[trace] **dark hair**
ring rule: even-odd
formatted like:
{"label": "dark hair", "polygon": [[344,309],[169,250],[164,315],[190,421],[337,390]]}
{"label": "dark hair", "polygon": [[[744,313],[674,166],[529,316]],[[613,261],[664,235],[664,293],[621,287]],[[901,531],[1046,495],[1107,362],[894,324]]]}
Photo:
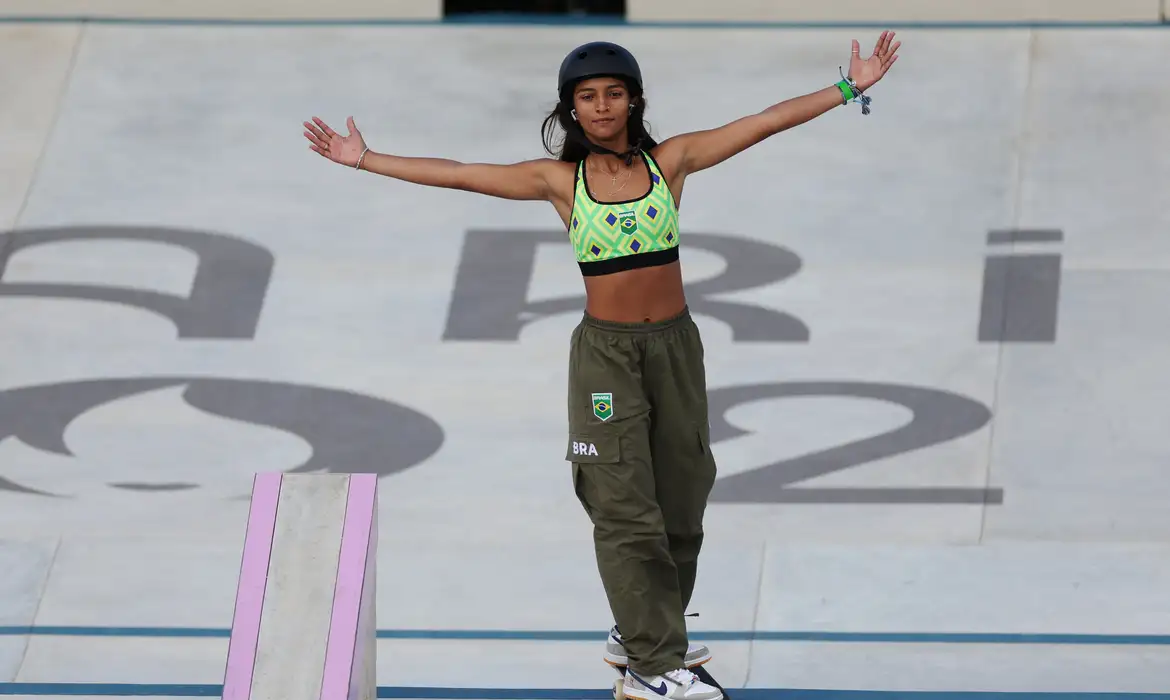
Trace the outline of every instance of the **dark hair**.
{"label": "dark hair", "polygon": [[[550,154],[565,162],[579,163],[586,158],[590,151],[610,154],[625,158],[628,165],[637,153],[644,149],[649,150],[659,144],[650,134],[650,127],[645,118],[646,103],[643,94],[635,86],[631,89],[630,81],[619,77],[626,86],[634,105],[627,122],[628,150],[620,154],[591,142],[578,122],[572,118],[574,84],[566,86],[553,110],[543,119],[542,130],[544,148]],[[557,144],[553,142],[555,128],[559,125],[564,134]]]}

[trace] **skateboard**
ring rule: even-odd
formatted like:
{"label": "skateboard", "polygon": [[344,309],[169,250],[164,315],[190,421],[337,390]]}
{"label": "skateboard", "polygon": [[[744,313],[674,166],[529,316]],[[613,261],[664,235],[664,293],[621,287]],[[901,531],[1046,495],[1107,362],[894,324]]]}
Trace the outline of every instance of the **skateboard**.
{"label": "skateboard", "polygon": [[[731,700],[730,696],[727,692],[706,669],[704,664],[689,668],[701,681],[718,689],[723,694],[723,700]],[[627,700],[624,691],[624,682],[627,666],[614,664],[606,660],[606,663],[616,670],[619,676],[614,682],[612,689],[614,700]]]}

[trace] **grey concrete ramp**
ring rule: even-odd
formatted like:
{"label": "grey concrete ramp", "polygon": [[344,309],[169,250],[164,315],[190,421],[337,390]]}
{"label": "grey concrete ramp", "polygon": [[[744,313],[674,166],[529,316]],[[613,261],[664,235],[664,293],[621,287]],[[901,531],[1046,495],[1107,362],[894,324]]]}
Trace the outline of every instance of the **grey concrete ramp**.
{"label": "grey concrete ramp", "polygon": [[29,192],[39,159],[55,123],[61,97],[81,33],[80,27],[73,25],[47,26],[18,25],[0,25],[0,62],[6,97],[0,117],[4,133],[3,150],[4,156],[0,165],[0,220],[7,229],[17,222],[21,208]]}
{"label": "grey concrete ramp", "polygon": [[[0,108],[0,220],[0,576],[0,692],[180,695],[220,684],[253,473],[264,471],[379,472],[378,682],[390,696],[515,698],[593,697],[610,686],[600,647],[611,621],[595,568],[589,524],[572,493],[565,455],[566,340],[583,307],[581,282],[552,207],[417,187],[330,165],[307,149],[300,122],[315,114],[338,126],[352,114],[375,150],[505,163],[541,155],[539,123],[552,104],[556,65],[569,47],[602,36],[635,50],[648,80],[649,118],[658,136],[710,127],[835,82],[853,37],[870,44],[877,32],[502,26],[267,27],[3,25],[0,79],[21,97]],[[783,689],[880,692],[1166,693],[1170,654],[1170,449],[1165,445],[1168,341],[1162,299],[1170,289],[1170,136],[1164,126],[1170,98],[1150,73],[1170,58],[1165,30],[902,31],[903,59],[874,91],[871,116],[850,104],[689,180],[681,217],[689,301],[706,340],[714,449],[720,465],[690,626],[713,647],[712,673],[742,693],[779,698]]]}

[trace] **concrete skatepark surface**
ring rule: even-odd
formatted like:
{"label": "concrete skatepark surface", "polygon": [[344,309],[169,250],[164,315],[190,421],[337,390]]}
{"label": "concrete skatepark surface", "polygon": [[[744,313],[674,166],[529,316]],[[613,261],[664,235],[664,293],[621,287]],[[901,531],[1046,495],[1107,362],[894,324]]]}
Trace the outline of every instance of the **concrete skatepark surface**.
{"label": "concrete skatepark surface", "polygon": [[[836,81],[853,37],[871,45],[877,31],[468,26],[284,27],[0,24],[0,183],[0,665],[0,693],[21,695],[218,694],[253,472],[275,470],[379,472],[378,682],[393,697],[489,697],[605,697],[613,674],[601,664],[603,638],[612,621],[595,571],[589,525],[567,480],[564,392],[568,333],[581,316],[582,284],[551,207],[413,186],[331,165],[308,150],[299,124],[314,114],[339,127],[351,114],[375,150],[503,163],[540,156],[539,123],[552,103],[555,69],[566,49],[604,34],[638,54],[648,83],[649,119],[657,136],[713,126]],[[1170,96],[1150,74],[1170,59],[1170,35],[1161,30],[900,31],[904,57],[873,93],[872,116],[850,104],[690,179],[681,209],[688,294],[706,343],[714,448],[722,472],[710,507],[690,630],[713,648],[712,673],[735,694],[781,697],[796,689],[867,692],[1170,693],[1170,449],[1165,445],[1168,343]]]}

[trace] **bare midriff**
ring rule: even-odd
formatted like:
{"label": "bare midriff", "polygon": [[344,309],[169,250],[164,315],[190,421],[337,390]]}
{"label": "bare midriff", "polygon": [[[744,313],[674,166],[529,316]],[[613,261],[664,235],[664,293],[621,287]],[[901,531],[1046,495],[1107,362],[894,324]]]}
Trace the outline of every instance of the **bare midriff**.
{"label": "bare midriff", "polygon": [[596,277],[583,277],[587,294],[586,312],[595,318],[624,323],[656,322],[676,316],[684,309],[686,302],[683,288],[680,263],[676,261],[665,265],[628,270]]}

